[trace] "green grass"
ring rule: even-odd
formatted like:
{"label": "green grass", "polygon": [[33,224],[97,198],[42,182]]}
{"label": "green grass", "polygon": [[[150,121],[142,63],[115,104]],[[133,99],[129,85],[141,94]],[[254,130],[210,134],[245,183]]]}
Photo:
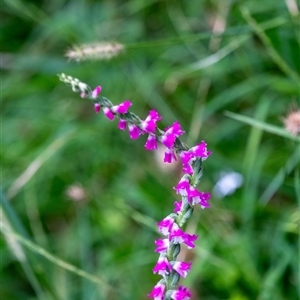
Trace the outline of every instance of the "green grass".
{"label": "green grass", "polygon": [[[125,132],[118,131],[116,122],[110,122],[101,114],[95,115],[91,103],[81,98],[58,80],[57,74],[64,72],[92,86],[101,85],[103,95],[115,103],[129,99],[133,102],[132,111],[143,119],[151,108],[157,109],[163,118],[159,125],[162,129],[177,119],[187,133],[181,139],[191,146],[204,139],[214,154],[205,162],[205,174],[199,186],[200,190],[211,191],[222,172],[232,170],[243,174],[244,184],[234,193],[221,199],[213,195],[210,210],[196,210],[186,229],[199,234],[196,249],[188,253],[193,261],[191,273],[182,282],[193,289],[194,299],[209,300],[229,299],[290,300],[299,298],[299,209],[300,201],[299,138],[286,133],[282,120],[294,105],[300,107],[299,79],[300,67],[299,13],[287,9],[287,1],[212,1],[78,1],[6,1],[2,3],[1,136],[1,234],[0,248],[1,287],[0,298],[9,300],[122,299],[145,299],[160,277],[151,273],[157,259],[153,241],[159,237],[155,224],[171,212],[176,195],[173,188],[180,178],[180,165],[170,172],[162,170],[153,153],[144,151],[144,136],[133,142]],[[65,51],[74,45],[101,41],[116,41],[125,45],[125,51],[111,60],[75,62],[64,58]],[[85,197],[79,201],[72,200],[66,193],[72,184],[84,189]]]}

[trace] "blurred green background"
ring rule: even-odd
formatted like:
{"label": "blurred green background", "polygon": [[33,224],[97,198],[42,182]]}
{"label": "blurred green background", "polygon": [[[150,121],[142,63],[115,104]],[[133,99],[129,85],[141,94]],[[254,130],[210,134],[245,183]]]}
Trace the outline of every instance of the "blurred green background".
{"label": "blurred green background", "polygon": [[[155,223],[173,211],[173,201],[179,200],[173,189],[181,177],[181,165],[164,166],[158,152],[144,151],[145,136],[135,141],[129,139],[128,134],[117,129],[117,121],[110,122],[102,114],[96,115],[90,102],[81,98],[58,80],[57,74],[63,72],[77,78],[91,86],[102,85],[102,94],[116,104],[128,99],[133,102],[132,111],[144,119],[152,107],[164,117],[158,127],[163,128],[178,120],[186,132],[182,140],[192,146],[204,139],[214,154],[205,162],[205,174],[197,189],[213,192],[210,209],[196,209],[185,230],[200,235],[193,251],[181,252],[185,261],[193,260],[192,271],[182,283],[192,289],[193,299],[210,300],[225,299],[236,300],[299,299],[299,243],[300,161],[299,139],[285,132],[283,120],[292,109],[299,108],[300,39],[299,34],[299,13],[296,0],[228,1],[207,0],[175,1],[78,1],[38,1],[4,0],[1,6],[1,144],[1,184],[1,300],[18,299],[89,299],[144,299],[161,277],[151,273],[158,257],[154,250],[154,240],[159,238]],[[65,58],[65,52],[73,46],[104,41],[114,41],[124,44],[125,50],[113,59],[76,62]],[[223,174],[236,171],[243,179],[243,184],[228,195],[216,191]]]}

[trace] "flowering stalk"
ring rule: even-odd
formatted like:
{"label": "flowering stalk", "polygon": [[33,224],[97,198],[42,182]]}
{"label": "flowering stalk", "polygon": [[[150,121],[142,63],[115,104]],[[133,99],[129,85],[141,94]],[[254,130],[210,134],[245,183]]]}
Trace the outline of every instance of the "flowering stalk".
{"label": "flowering stalk", "polygon": [[119,118],[118,129],[125,130],[128,125],[130,139],[135,139],[144,134],[148,135],[145,145],[146,150],[156,150],[158,141],[165,146],[164,162],[169,163],[177,159],[176,154],[181,158],[182,166],[183,176],[174,188],[175,192],[181,196],[181,201],[175,202],[174,212],[167,216],[161,221],[157,223],[158,229],[166,238],[155,240],[156,247],[155,252],[159,253],[159,257],[157,262],[153,269],[153,273],[157,273],[163,277],[155,286],[147,296],[156,300],[187,300],[191,298],[191,293],[188,288],[178,285],[180,277],[186,277],[190,270],[192,262],[188,262],[178,261],[177,259],[182,243],[186,245],[188,249],[194,248],[198,235],[194,234],[189,234],[181,230],[183,226],[191,216],[195,205],[200,205],[201,209],[209,207],[210,194],[205,192],[200,192],[195,188],[202,176],[202,163],[212,152],[207,150],[206,143],[203,141],[191,148],[181,142],[179,138],[184,132],[181,128],[180,124],[176,121],[164,130],[159,129],[156,124],[162,118],[156,110],[151,110],[146,118],[143,120],[134,114],[128,111],[132,104],[128,99],[118,105],[114,105],[106,98],[100,95],[101,87],[99,86],[92,90],[89,86],[75,78],[60,73],[59,79],[63,82],[71,86],[73,91],[80,92],[81,98],[88,98],[93,102],[94,106],[95,112],[99,113],[101,109],[107,118],[112,121],[115,117]]}

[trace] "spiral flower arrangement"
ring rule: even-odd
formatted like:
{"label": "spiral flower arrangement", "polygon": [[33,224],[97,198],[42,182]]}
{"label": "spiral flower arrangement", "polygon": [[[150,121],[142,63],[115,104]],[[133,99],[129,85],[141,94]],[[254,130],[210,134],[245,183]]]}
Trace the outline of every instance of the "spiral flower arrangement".
{"label": "spiral flower arrangement", "polygon": [[86,84],[73,77],[63,74],[59,74],[59,79],[63,82],[71,86],[72,90],[80,93],[80,97],[90,99],[93,103],[95,112],[98,113],[102,110],[105,116],[111,121],[116,117],[119,119],[118,128],[124,131],[128,128],[130,138],[134,140],[138,138],[142,135],[147,135],[145,146],[145,150],[156,150],[159,142],[165,146],[164,163],[170,163],[177,159],[177,155],[181,159],[183,176],[174,188],[175,192],[181,196],[181,200],[174,203],[175,208],[173,212],[157,223],[158,231],[165,237],[160,239],[155,240],[155,252],[159,254],[159,258],[152,271],[158,274],[162,277],[147,296],[155,300],[188,300],[192,296],[190,290],[186,287],[178,284],[181,277],[185,278],[188,274],[193,263],[176,260],[183,244],[189,249],[194,249],[198,235],[185,232],[182,228],[183,226],[191,216],[196,205],[200,205],[201,208],[209,208],[210,193],[197,190],[196,187],[202,176],[202,163],[211,155],[211,151],[208,151],[206,142],[202,141],[198,144],[190,148],[182,142],[179,138],[184,133],[178,120],[163,130],[158,128],[157,124],[162,118],[156,110],[151,110],[145,120],[128,111],[132,104],[128,99],[118,105],[114,105],[110,100],[100,95],[101,91],[100,85],[93,90]]}

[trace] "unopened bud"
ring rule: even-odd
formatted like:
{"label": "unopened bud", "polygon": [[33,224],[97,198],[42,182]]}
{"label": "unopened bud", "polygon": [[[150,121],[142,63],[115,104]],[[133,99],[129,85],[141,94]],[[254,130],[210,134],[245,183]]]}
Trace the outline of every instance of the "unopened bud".
{"label": "unopened bud", "polygon": [[96,113],[99,113],[100,111],[100,107],[101,109],[100,103],[96,102],[95,104],[94,102],[94,109]]}

